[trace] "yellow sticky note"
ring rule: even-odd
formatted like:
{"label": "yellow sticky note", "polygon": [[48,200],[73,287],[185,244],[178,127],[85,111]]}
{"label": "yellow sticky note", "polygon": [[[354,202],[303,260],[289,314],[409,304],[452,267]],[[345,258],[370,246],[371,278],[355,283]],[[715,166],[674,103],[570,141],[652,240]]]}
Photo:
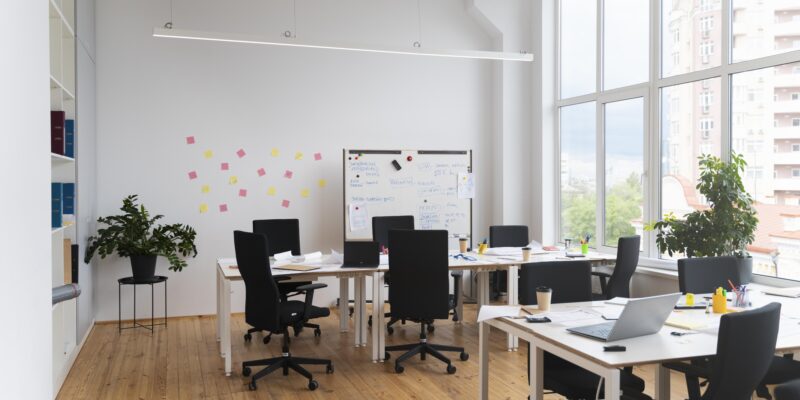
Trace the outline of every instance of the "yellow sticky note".
{"label": "yellow sticky note", "polygon": [[275,196],[277,192],[276,188],[274,186],[270,186],[267,191],[267,195],[271,196]]}
{"label": "yellow sticky note", "polygon": [[318,182],[318,186],[321,187],[321,188],[326,186],[327,184],[326,180],[324,179],[319,179]]}
{"label": "yellow sticky note", "polygon": [[199,207],[199,211],[200,213],[204,213],[208,211],[208,205],[205,203],[201,203]]}
{"label": "yellow sticky note", "polygon": [[310,190],[308,189],[302,189],[300,193],[302,198],[308,198],[310,195]]}
{"label": "yellow sticky note", "polygon": [[295,160],[302,160],[303,156],[303,153],[301,152],[296,152],[295,156]]}
{"label": "yellow sticky note", "polygon": [[238,183],[238,179],[237,176],[234,175],[229,178],[229,184],[234,185]]}
{"label": "yellow sticky note", "polygon": [[213,157],[213,151],[211,150],[205,150],[203,154],[206,159],[209,159]]}
{"label": "yellow sticky note", "polygon": [[201,193],[209,193],[210,191],[210,186],[206,184],[201,186]]}
{"label": "yellow sticky note", "polygon": [[271,154],[274,157],[278,157],[279,155],[279,149],[277,148],[273,148],[272,147]]}

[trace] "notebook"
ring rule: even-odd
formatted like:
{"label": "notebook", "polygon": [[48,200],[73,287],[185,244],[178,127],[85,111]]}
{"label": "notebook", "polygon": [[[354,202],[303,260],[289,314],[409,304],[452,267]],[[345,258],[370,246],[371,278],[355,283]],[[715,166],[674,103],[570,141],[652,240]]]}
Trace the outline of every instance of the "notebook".
{"label": "notebook", "polygon": [[305,271],[309,271],[319,269],[321,268],[319,266],[305,265],[287,264],[289,265],[285,265],[275,266],[272,268],[276,269],[287,270],[304,272]]}

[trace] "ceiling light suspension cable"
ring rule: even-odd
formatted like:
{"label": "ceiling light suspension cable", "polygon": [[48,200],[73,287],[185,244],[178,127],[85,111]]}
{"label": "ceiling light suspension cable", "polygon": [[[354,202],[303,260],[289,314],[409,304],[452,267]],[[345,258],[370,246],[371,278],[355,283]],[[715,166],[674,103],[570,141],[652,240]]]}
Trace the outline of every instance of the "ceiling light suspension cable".
{"label": "ceiling light suspension cable", "polygon": [[422,47],[422,14],[420,0],[417,0],[417,26],[418,30],[417,35],[417,41],[413,43],[413,47],[418,48]]}

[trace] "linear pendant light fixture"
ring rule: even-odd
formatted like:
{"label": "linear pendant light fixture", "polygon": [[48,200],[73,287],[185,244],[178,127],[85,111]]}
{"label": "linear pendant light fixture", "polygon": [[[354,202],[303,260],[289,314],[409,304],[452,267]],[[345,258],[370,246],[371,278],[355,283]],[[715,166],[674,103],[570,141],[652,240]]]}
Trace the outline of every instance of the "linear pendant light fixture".
{"label": "linear pendant light fixture", "polygon": [[533,54],[520,52],[518,53],[469,50],[429,49],[420,47],[409,47],[411,48],[372,45],[368,46],[334,43],[311,42],[307,43],[288,41],[269,40],[265,38],[251,35],[230,33],[217,33],[166,28],[154,28],[153,37],[218,42],[278,46],[309,48],[396,54],[475,59],[510,61],[522,61],[529,62],[533,61]]}

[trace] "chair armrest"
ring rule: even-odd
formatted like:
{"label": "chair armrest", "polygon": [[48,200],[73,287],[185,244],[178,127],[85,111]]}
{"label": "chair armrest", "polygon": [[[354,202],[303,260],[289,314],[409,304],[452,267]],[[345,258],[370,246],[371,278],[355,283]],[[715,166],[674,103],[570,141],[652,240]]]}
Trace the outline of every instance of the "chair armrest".
{"label": "chair armrest", "polygon": [[711,371],[707,368],[701,366],[680,362],[671,362],[662,364],[666,368],[671,369],[685,374],[702,378],[708,378]]}
{"label": "chair armrest", "polygon": [[308,284],[300,286],[299,286],[295,289],[298,291],[310,291],[318,289],[327,287],[328,285],[327,284],[319,283],[315,283],[313,284]]}
{"label": "chair armrest", "polygon": [[612,275],[604,271],[593,271],[590,273],[594,276],[595,276],[610,278],[611,276]]}

